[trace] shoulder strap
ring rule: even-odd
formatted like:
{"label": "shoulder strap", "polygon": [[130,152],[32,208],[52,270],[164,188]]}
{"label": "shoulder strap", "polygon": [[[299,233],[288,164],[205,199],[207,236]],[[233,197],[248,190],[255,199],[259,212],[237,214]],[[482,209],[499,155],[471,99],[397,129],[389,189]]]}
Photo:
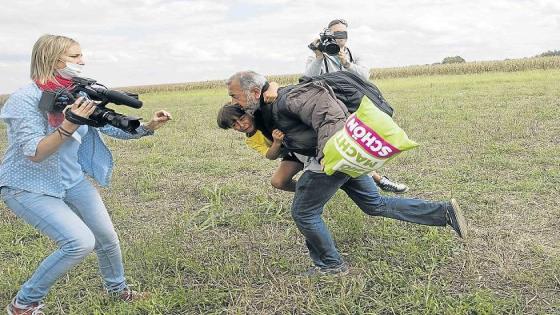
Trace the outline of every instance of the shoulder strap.
{"label": "shoulder strap", "polygon": [[325,56],[323,56],[324,63],[325,69],[325,73],[329,73],[328,65],[327,61],[327,57]]}
{"label": "shoulder strap", "polygon": [[350,62],[353,63],[354,61],[352,54],[349,48],[347,46],[346,49],[348,53],[350,58]]}

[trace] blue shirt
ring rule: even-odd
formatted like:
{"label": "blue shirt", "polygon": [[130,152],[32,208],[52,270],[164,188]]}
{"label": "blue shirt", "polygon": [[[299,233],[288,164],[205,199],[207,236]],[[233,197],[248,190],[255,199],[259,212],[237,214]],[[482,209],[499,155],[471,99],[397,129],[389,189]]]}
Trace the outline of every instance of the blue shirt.
{"label": "blue shirt", "polygon": [[[0,117],[7,125],[8,147],[0,168],[0,187],[7,186],[37,193],[59,197],[64,197],[66,188],[63,178],[62,164],[65,163],[59,149],[41,162],[33,162],[28,157],[35,155],[38,144],[44,137],[56,130],[48,125],[46,114],[38,109],[38,105],[42,92],[34,82],[23,88],[11,94],[0,112]],[[100,136],[100,132],[119,139],[134,139],[154,133],[141,126],[137,130],[137,134],[131,134],[107,124],[105,127],[97,128],[86,126],[87,130],[81,139],[77,152],[77,159],[82,171],[96,180],[100,185],[105,186],[109,184],[113,166],[112,155]]]}
{"label": "blue shirt", "polygon": [[84,178],[84,174],[78,161],[78,152],[82,137],[86,136],[87,130],[87,126],[80,126],[73,134],[71,138],[66,141],[60,146],[59,150],[61,161],[61,173],[63,186],[68,189],[76,185]]}

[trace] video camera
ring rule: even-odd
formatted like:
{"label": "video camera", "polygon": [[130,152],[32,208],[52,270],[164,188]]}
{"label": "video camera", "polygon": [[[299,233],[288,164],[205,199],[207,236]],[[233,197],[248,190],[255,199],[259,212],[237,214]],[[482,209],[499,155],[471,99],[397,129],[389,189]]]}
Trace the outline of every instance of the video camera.
{"label": "video camera", "polygon": [[333,33],[330,29],[326,28],[319,35],[320,37],[318,46],[312,43],[307,46],[312,50],[318,50],[322,52],[325,52],[330,55],[336,55],[340,52],[340,47],[335,40],[338,38],[346,38],[346,32],[337,32]]}
{"label": "video camera", "polygon": [[90,78],[72,77],[73,84],[67,88],[61,88],[55,91],[43,91],[39,104],[39,108],[43,111],[48,112],[62,112],[69,105],[75,102],[77,98],[81,97],[98,102],[94,111],[87,119],[76,115],[69,110],[65,112],[66,119],[77,124],[84,124],[96,127],[101,127],[108,124],[133,134],[140,125],[140,118],[120,114],[111,109],[105,107],[107,104],[112,103],[118,105],[125,105],[137,109],[142,107],[143,103],[138,99],[138,95],[133,93],[110,90]]}

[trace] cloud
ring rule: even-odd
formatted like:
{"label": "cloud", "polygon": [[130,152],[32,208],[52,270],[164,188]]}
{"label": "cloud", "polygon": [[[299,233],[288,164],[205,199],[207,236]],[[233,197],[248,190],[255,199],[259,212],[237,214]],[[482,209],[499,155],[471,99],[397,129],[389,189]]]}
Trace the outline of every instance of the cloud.
{"label": "cloud", "polygon": [[193,81],[225,78],[237,70],[250,69],[266,74],[297,73],[303,71],[305,59],[310,53],[306,46],[332,18],[345,18],[349,23],[349,47],[372,67],[400,66],[438,62],[446,56],[460,55],[469,60],[503,59],[529,56],[560,47],[560,38],[556,33],[560,26],[560,3],[552,0],[498,0],[492,1],[474,0],[466,2],[442,0],[347,1],[313,0],[292,1],[282,0],[259,1],[255,0],[149,0],[131,1],[127,0],[65,1],[21,0],[5,5],[0,12],[0,46],[0,69],[3,75],[0,81],[0,94],[10,92],[27,82],[31,47],[38,37],[46,33],[67,35],[80,41],[86,60],[86,73],[109,86],[123,86]]}

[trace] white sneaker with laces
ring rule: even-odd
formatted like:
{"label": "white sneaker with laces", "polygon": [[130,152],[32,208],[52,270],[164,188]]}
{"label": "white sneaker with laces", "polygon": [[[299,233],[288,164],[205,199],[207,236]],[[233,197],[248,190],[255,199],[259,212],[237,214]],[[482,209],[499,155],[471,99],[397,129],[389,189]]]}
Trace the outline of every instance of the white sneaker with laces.
{"label": "white sneaker with laces", "polygon": [[380,181],[376,183],[379,188],[384,191],[391,192],[399,194],[408,191],[408,186],[404,184],[397,183],[390,180],[387,176],[383,176]]}

